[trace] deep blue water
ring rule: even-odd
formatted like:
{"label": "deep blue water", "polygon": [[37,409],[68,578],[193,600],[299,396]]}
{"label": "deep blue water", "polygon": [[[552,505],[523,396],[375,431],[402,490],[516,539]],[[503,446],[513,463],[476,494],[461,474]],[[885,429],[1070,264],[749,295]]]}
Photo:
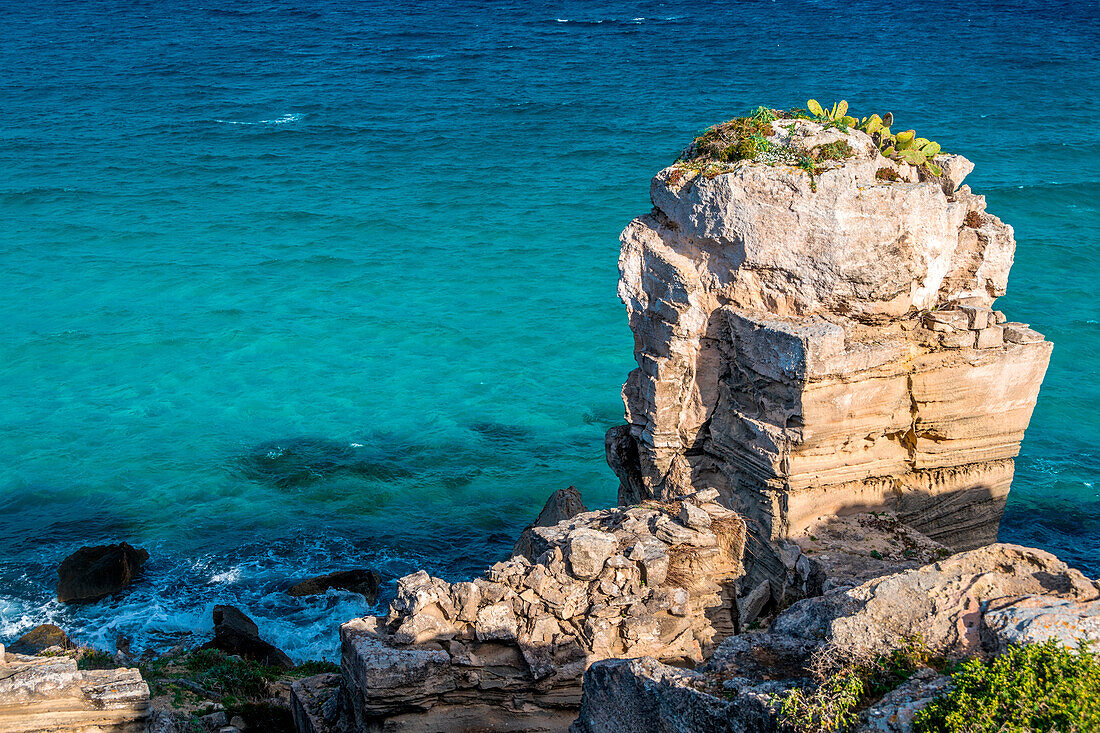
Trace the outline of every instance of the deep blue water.
{"label": "deep blue water", "polygon": [[[919,9],[843,2],[541,3],[210,2],[1,2],[5,29],[0,43],[0,642],[41,621],[54,619],[86,642],[112,647],[118,633],[135,636],[135,647],[169,644],[189,631],[208,631],[214,602],[241,603],[270,637],[297,657],[333,656],[336,623],[369,609],[353,595],[291,600],[278,592],[290,579],[361,564],[398,576],[418,566],[458,578],[499,558],[552,490],[576,483],[592,507],[613,503],[616,482],[603,460],[602,433],[622,418],[618,390],[632,363],[632,340],[615,293],[618,231],[648,207],[648,181],[699,129],[762,103],[782,107],[846,97],[855,113],[886,112],[978,163],[969,182],[1018,233],[1017,261],[1002,308],[1055,341],[1054,356],[1019,464],[1001,539],[1044,546],[1093,574],[1100,572],[1098,314],[1100,141],[1094,122],[1100,85],[1100,12],[1095,2],[950,3]],[[123,540],[147,546],[153,557],[144,581],[120,598],[74,609],[51,601],[58,561],[83,543]]]}

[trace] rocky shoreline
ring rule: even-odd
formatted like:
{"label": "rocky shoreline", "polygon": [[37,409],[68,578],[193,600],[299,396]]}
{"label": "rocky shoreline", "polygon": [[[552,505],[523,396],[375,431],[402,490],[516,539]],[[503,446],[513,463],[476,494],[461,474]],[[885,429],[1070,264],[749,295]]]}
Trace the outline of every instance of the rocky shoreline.
{"label": "rocky shoreline", "polygon": [[[626,306],[638,365],[622,388],[627,423],[607,432],[607,462],[620,480],[619,506],[589,512],[575,488],[558,491],[517,541],[513,555],[470,581],[450,583],[422,571],[399,579],[386,615],[349,620],[340,627],[341,667],[307,675],[261,638],[255,624],[236,608],[217,607],[210,662],[242,673],[241,663],[257,665],[256,694],[282,690],[268,701],[300,733],[435,731],[912,731],[921,711],[953,689],[950,672],[963,660],[993,660],[1027,644],[1100,642],[1100,585],[1042,550],[995,542],[1019,449],[1053,348],[1043,336],[993,307],[1006,290],[1015,246],[1012,228],[987,211],[985,200],[962,182],[974,165],[910,131],[891,133],[889,117],[849,118],[845,105],[808,112],[783,113],[763,108],[707,131],[651,182],[652,211],[630,222],[621,237],[619,294]],[[181,715],[151,711],[149,689],[137,670],[80,671],[75,659],[0,653],[0,719],[10,730],[184,731],[189,724],[226,733],[277,728],[190,705]],[[201,650],[162,661],[158,669],[176,669],[173,688],[198,700],[213,693],[185,677]],[[305,593],[337,583],[376,594],[379,578],[363,571],[326,576],[294,587]],[[62,698],[83,706],[73,721],[21,722],[29,701],[47,711]],[[127,544],[106,552],[122,588],[145,559]],[[842,705],[826,694],[839,674],[859,691]],[[72,597],[93,597],[108,585],[100,578]],[[110,708],[115,718],[100,724],[87,716]]]}

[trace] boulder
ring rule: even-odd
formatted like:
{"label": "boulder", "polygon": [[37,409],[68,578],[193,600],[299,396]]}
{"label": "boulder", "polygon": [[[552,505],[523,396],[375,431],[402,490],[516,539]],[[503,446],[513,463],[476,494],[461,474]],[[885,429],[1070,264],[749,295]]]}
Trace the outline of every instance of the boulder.
{"label": "boulder", "polygon": [[665,665],[650,657],[635,658],[595,662],[584,674],[584,693],[578,717],[570,729],[570,733],[620,733],[624,731],[658,731],[670,733],[691,733],[697,731],[712,733],[773,733],[776,729],[776,717],[769,694],[782,688],[777,685],[763,685],[759,688],[742,690],[720,697],[708,691],[706,675]]}
{"label": "boulder", "polygon": [[115,593],[129,586],[150,555],[145,549],[135,548],[124,542],[116,545],[84,546],[64,560],[58,570],[57,599],[63,602],[93,601]]}
{"label": "boulder", "polygon": [[254,621],[237,608],[227,605],[216,605],[212,613],[214,625],[214,639],[200,647],[206,649],[216,649],[231,655],[237,655],[245,659],[278,668],[289,669],[295,666],[292,660],[282,651],[260,638],[258,628]]}
{"label": "boulder", "polygon": [[546,548],[540,547],[536,553],[533,532],[534,527],[552,527],[581,513],[588,511],[583,502],[581,494],[573,485],[565,489],[559,489],[551,495],[536,519],[523,530],[513,549],[512,554],[525,556],[531,561]]}
{"label": "boulder", "polygon": [[352,569],[354,570],[339,571],[315,577],[298,582],[286,590],[289,595],[297,597],[323,594],[329,589],[336,589],[345,590],[363,595],[370,604],[376,601],[380,584],[380,576],[376,571],[367,569]]}
{"label": "boulder", "polygon": [[41,624],[23,635],[7,647],[7,651],[15,654],[28,655],[36,655],[50,648],[71,649],[75,646],[70,640],[62,629],[52,624]]}

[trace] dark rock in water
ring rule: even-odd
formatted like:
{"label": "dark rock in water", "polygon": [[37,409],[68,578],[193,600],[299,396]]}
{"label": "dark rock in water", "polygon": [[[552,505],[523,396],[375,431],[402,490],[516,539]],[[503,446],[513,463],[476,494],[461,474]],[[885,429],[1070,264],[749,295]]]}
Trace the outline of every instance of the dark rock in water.
{"label": "dark rock in water", "polygon": [[293,488],[311,485],[340,474],[350,475],[369,480],[388,480],[411,475],[410,471],[395,465],[393,460],[366,446],[338,442],[320,438],[299,437],[268,442],[258,445],[240,459],[239,464],[244,474],[251,479],[271,484],[281,488]]}
{"label": "dark rock in water", "polygon": [[546,527],[553,526],[564,520],[569,519],[588,510],[583,503],[581,494],[573,485],[565,489],[557,490],[550,497],[534,522],[526,527],[517,541],[513,549],[513,555],[521,555],[533,560],[532,537],[531,530],[535,527]]}
{"label": "dark rock in water", "polygon": [[363,595],[371,604],[376,600],[381,579],[378,573],[372,570],[360,569],[344,571],[339,571],[301,581],[288,589],[287,594],[297,597],[322,594],[329,588],[346,590]]}
{"label": "dark rock in water", "polygon": [[22,636],[16,641],[7,647],[8,652],[26,655],[36,655],[51,647],[59,647],[63,649],[72,649],[74,645],[63,630],[54,624],[43,624],[36,627]]}
{"label": "dark rock in water", "polygon": [[283,652],[273,645],[259,638],[258,627],[252,619],[235,607],[226,605],[218,605],[213,608],[214,639],[200,647],[204,649],[215,649],[253,661],[270,666],[288,669],[295,666],[292,660]]}
{"label": "dark rock in water", "polygon": [[63,602],[86,601],[96,600],[120,591],[131,584],[141,567],[150,557],[146,550],[133,547],[125,542],[115,545],[85,546],[65,559],[58,570],[59,578],[57,589],[57,599]]}

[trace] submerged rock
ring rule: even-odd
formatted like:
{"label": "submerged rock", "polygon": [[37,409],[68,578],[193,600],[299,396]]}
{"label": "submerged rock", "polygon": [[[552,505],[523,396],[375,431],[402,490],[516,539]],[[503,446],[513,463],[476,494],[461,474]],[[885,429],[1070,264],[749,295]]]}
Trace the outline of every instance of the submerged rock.
{"label": "submerged rock", "polygon": [[41,624],[23,635],[17,640],[8,646],[7,650],[12,653],[24,655],[37,655],[49,648],[71,649],[75,646],[61,628],[52,624]]}
{"label": "submerged rock", "polygon": [[245,659],[270,666],[288,669],[295,666],[292,660],[282,651],[260,638],[258,627],[253,620],[237,608],[227,605],[216,605],[212,611],[214,626],[214,639],[200,647],[206,649],[216,649],[231,655],[237,655]]}
{"label": "submerged rock", "polygon": [[63,602],[93,601],[118,592],[131,584],[143,565],[149,559],[149,554],[145,549],[135,548],[124,542],[117,545],[85,546],[65,559],[58,570],[57,599]]}
{"label": "submerged rock", "polygon": [[338,475],[348,475],[370,480],[390,480],[411,475],[411,472],[401,466],[391,457],[369,446],[343,443],[322,438],[298,437],[261,443],[239,459],[239,467],[248,478],[286,489],[308,486]]}
{"label": "submerged rock", "polygon": [[345,590],[363,595],[368,602],[372,603],[376,600],[381,580],[377,571],[365,569],[355,569],[353,570],[339,571],[301,581],[288,588],[286,592],[290,595],[297,597],[324,594],[327,589],[338,589]]}

